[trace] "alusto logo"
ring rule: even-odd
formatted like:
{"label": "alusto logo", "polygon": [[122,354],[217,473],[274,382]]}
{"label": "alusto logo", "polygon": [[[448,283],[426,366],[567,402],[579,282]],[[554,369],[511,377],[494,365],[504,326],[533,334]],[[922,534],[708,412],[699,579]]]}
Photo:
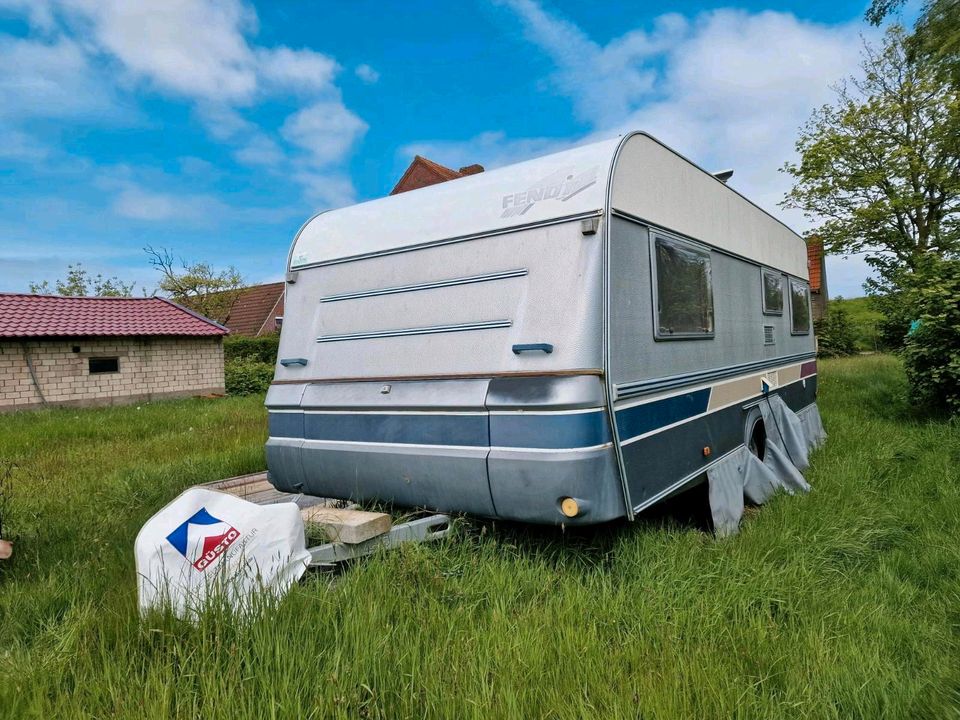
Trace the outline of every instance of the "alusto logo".
{"label": "alusto logo", "polygon": [[194,514],[167,536],[167,540],[179,552],[199,571],[203,571],[226,551],[240,536],[240,532],[227,523],[211,515],[204,507]]}
{"label": "alusto logo", "polygon": [[503,195],[502,200],[502,218],[523,215],[537,203],[546,200],[555,200],[564,202],[597,182],[599,167],[594,167],[579,173],[575,168],[569,168],[557,171],[539,181],[525,191]]}

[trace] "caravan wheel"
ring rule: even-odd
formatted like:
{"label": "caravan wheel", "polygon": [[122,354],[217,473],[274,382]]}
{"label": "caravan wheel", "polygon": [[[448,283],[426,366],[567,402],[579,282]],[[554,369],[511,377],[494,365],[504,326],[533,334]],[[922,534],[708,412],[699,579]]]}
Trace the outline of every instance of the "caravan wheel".
{"label": "caravan wheel", "polygon": [[767,435],[762,415],[759,409],[755,407],[751,409],[747,416],[745,427],[745,434],[744,438],[747,448],[762,461],[764,458],[766,441]]}

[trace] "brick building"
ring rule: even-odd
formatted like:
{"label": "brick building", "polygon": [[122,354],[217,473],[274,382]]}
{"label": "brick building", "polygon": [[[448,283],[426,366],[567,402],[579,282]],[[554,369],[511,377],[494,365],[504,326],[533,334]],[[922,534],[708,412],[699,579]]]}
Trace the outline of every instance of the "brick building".
{"label": "brick building", "polygon": [[814,235],[807,242],[807,253],[813,320],[820,320],[825,316],[828,301],[827,278],[825,262],[825,255],[823,241]]}
{"label": "brick building", "polygon": [[224,393],[222,337],[228,332],[226,328],[163,298],[84,298],[0,293],[0,412],[49,405],[88,406],[142,402],[161,398]]}

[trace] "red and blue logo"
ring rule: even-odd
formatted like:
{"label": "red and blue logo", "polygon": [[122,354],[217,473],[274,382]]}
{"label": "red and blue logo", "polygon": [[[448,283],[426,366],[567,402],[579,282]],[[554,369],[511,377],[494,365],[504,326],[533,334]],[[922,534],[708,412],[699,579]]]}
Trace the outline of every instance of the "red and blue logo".
{"label": "red and blue logo", "polygon": [[203,507],[171,533],[166,538],[176,550],[182,554],[199,572],[204,570],[227,550],[229,546],[239,538],[240,532],[227,523],[212,515]]}

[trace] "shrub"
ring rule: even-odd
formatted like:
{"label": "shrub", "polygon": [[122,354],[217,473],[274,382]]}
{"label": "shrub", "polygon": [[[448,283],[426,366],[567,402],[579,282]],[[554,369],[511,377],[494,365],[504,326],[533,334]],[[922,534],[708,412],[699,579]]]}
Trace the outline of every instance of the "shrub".
{"label": "shrub", "polygon": [[941,260],[932,258],[922,271],[916,273],[910,288],[906,292],[908,304],[918,322],[907,336],[903,355],[912,398],[915,402],[934,409],[943,409],[960,416],[960,260]]}
{"label": "shrub", "polygon": [[273,334],[257,337],[235,336],[228,336],[224,341],[224,356],[226,361],[238,359],[248,359],[266,363],[275,364],[278,352],[279,334]]}
{"label": "shrub", "polygon": [[226,392],[230,395],[245,395],[265,393],[273,379],[274,373],[274,364],[248,358],[236,358],[224,362]]}
{"label": "shrub", "polygon": [[853,355],[856,351],[856,332],[847,312],[843,307],[837,304],[830,307],[825,317],[815,323],[815,329],[818,341],[818,353],[820,357],[839,357]]}

